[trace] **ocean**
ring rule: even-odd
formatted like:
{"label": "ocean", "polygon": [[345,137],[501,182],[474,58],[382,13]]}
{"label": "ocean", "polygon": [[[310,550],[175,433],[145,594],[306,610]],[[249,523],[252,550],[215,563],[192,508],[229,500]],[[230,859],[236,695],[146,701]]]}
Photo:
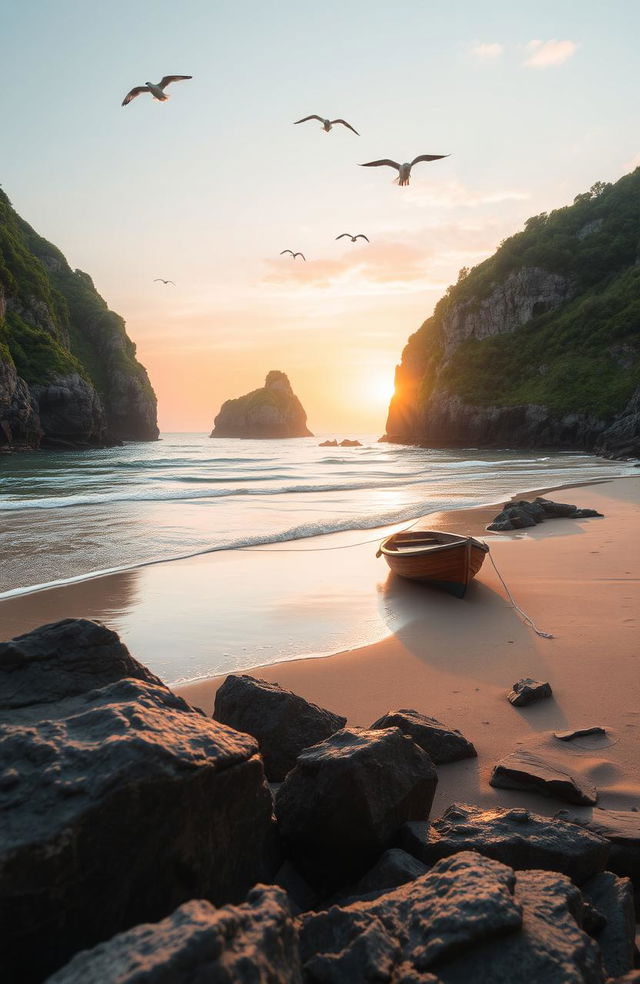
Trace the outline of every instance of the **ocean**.
{"label": "ocean", "polygon": [[158,442],[79,452],[21,453],[0,457],[0,600],[42,587],[92,577],[96,574],[255,545],[305,540],[320,545],[322,535],[345,531],[344,544],[362,542],[367,531],[416,518],[434,510],[488,504],[527,489],[603,479],[632,473],[632,466],[579,453],[543,453],[506,450],[433,450],[380,443],[372,436],[358,435],[362,448],[318,447],[322,437],[276,441],[212,440],[203,434],[164,434]]}

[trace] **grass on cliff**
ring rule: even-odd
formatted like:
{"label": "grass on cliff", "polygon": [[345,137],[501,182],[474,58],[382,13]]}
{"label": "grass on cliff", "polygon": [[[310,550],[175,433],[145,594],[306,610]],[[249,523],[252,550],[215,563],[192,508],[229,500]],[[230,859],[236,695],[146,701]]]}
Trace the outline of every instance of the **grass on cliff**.
{"label": "grass on cliff", "polygon": [[42,384],[50,381],[57,376],[77,373],[83,377],[88,378],[87,372],[78,360],[44,329],[29,324],[10,311],[0,329],[0,355],[5,361],[13,363],[19,376],[30,384]]}

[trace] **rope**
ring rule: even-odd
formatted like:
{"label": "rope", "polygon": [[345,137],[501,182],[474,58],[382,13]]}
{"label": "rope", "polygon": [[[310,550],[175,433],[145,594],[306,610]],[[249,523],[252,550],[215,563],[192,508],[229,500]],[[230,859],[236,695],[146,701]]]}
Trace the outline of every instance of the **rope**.
{"label": "rope", "polygon": [[555,638],[553,634],[538,629],[533,619],[522,610],[515,601],[508,587],[496,565],[490,550],[489,557],[495,571],[507,594],[512,606],[521,617],[525,623],[529,625],[538,636],[549,639]]}

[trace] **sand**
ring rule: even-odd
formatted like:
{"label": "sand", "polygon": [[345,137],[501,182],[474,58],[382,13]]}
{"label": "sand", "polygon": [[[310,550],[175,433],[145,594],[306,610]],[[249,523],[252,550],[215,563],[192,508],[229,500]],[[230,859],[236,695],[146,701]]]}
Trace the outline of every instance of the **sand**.
{"label": "sand", "polygon": [[[599,790],[601,807],[621,810],[640,805],[640,651],[638,631],[640,620],[640,479],[633,477],[574,490],[567,489],[553,498],[599,509],[606,518],[585,520],[552,520],[519,534],[491,537],[491,554],[519,604],[554,639],[539,638],[513,611],[488,560],[464,601],[388,576],[382,587],[382,608],[392,612],[396,627],[390,636],[372,645],[320,659],[307,659],[259,667],[253,672],[347,716],[349,725],[365,727],[391,708],[414,708],[462,731],[477,747],[478,759],[439,767],[439,785],[432,815],[437,815],[455,800],[488,805],[524,805],[549,816],[567,804],[533,794],[493,789],[488,783],[493,765],[504,755],[519,748],[528,748],[556,763],[563,770],[592,781]],[[524,675],[551,682],[553,698],[518,710],[508,703],[505,695],[515,681]],[[182,695],[210,713],[221,676],[179,688]],[[485,509],[455,514],[455,528],[481,535],[488,515]],[[605,726],[607,735],[560,743],[552,732],[593,725]],[[452,515],[444,514],[427,524],[452,528]]]}

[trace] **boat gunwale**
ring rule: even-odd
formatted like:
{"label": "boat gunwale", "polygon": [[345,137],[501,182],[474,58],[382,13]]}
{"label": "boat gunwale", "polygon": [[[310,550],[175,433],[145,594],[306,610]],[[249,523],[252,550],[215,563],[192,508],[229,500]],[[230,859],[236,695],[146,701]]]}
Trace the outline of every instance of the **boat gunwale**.
{"label": "boat gunwale", "polygon": [[[450,542],[440,543],[432,545],[426,545],[421,549],[414,549],[411,554],[411,557],[416,558],[422,554],[426,555],[462,547],[465,547],[468,543],[471,547],[475,546],[485,553],[489,552],[489,545],[472,537],[459,534],[446,533],[445,531],[423,531],[426,533],[442,533],[447,536],[456,537],[456,539]],[[394,533],[384,539],[381,543],[379,549],[379,553],[394,558],[398,558],[403,556],[402,551],[392,549],[387,547],[387,543],[396,537],[399,533]],[[422,531],[416,531],[417,534]]]}

